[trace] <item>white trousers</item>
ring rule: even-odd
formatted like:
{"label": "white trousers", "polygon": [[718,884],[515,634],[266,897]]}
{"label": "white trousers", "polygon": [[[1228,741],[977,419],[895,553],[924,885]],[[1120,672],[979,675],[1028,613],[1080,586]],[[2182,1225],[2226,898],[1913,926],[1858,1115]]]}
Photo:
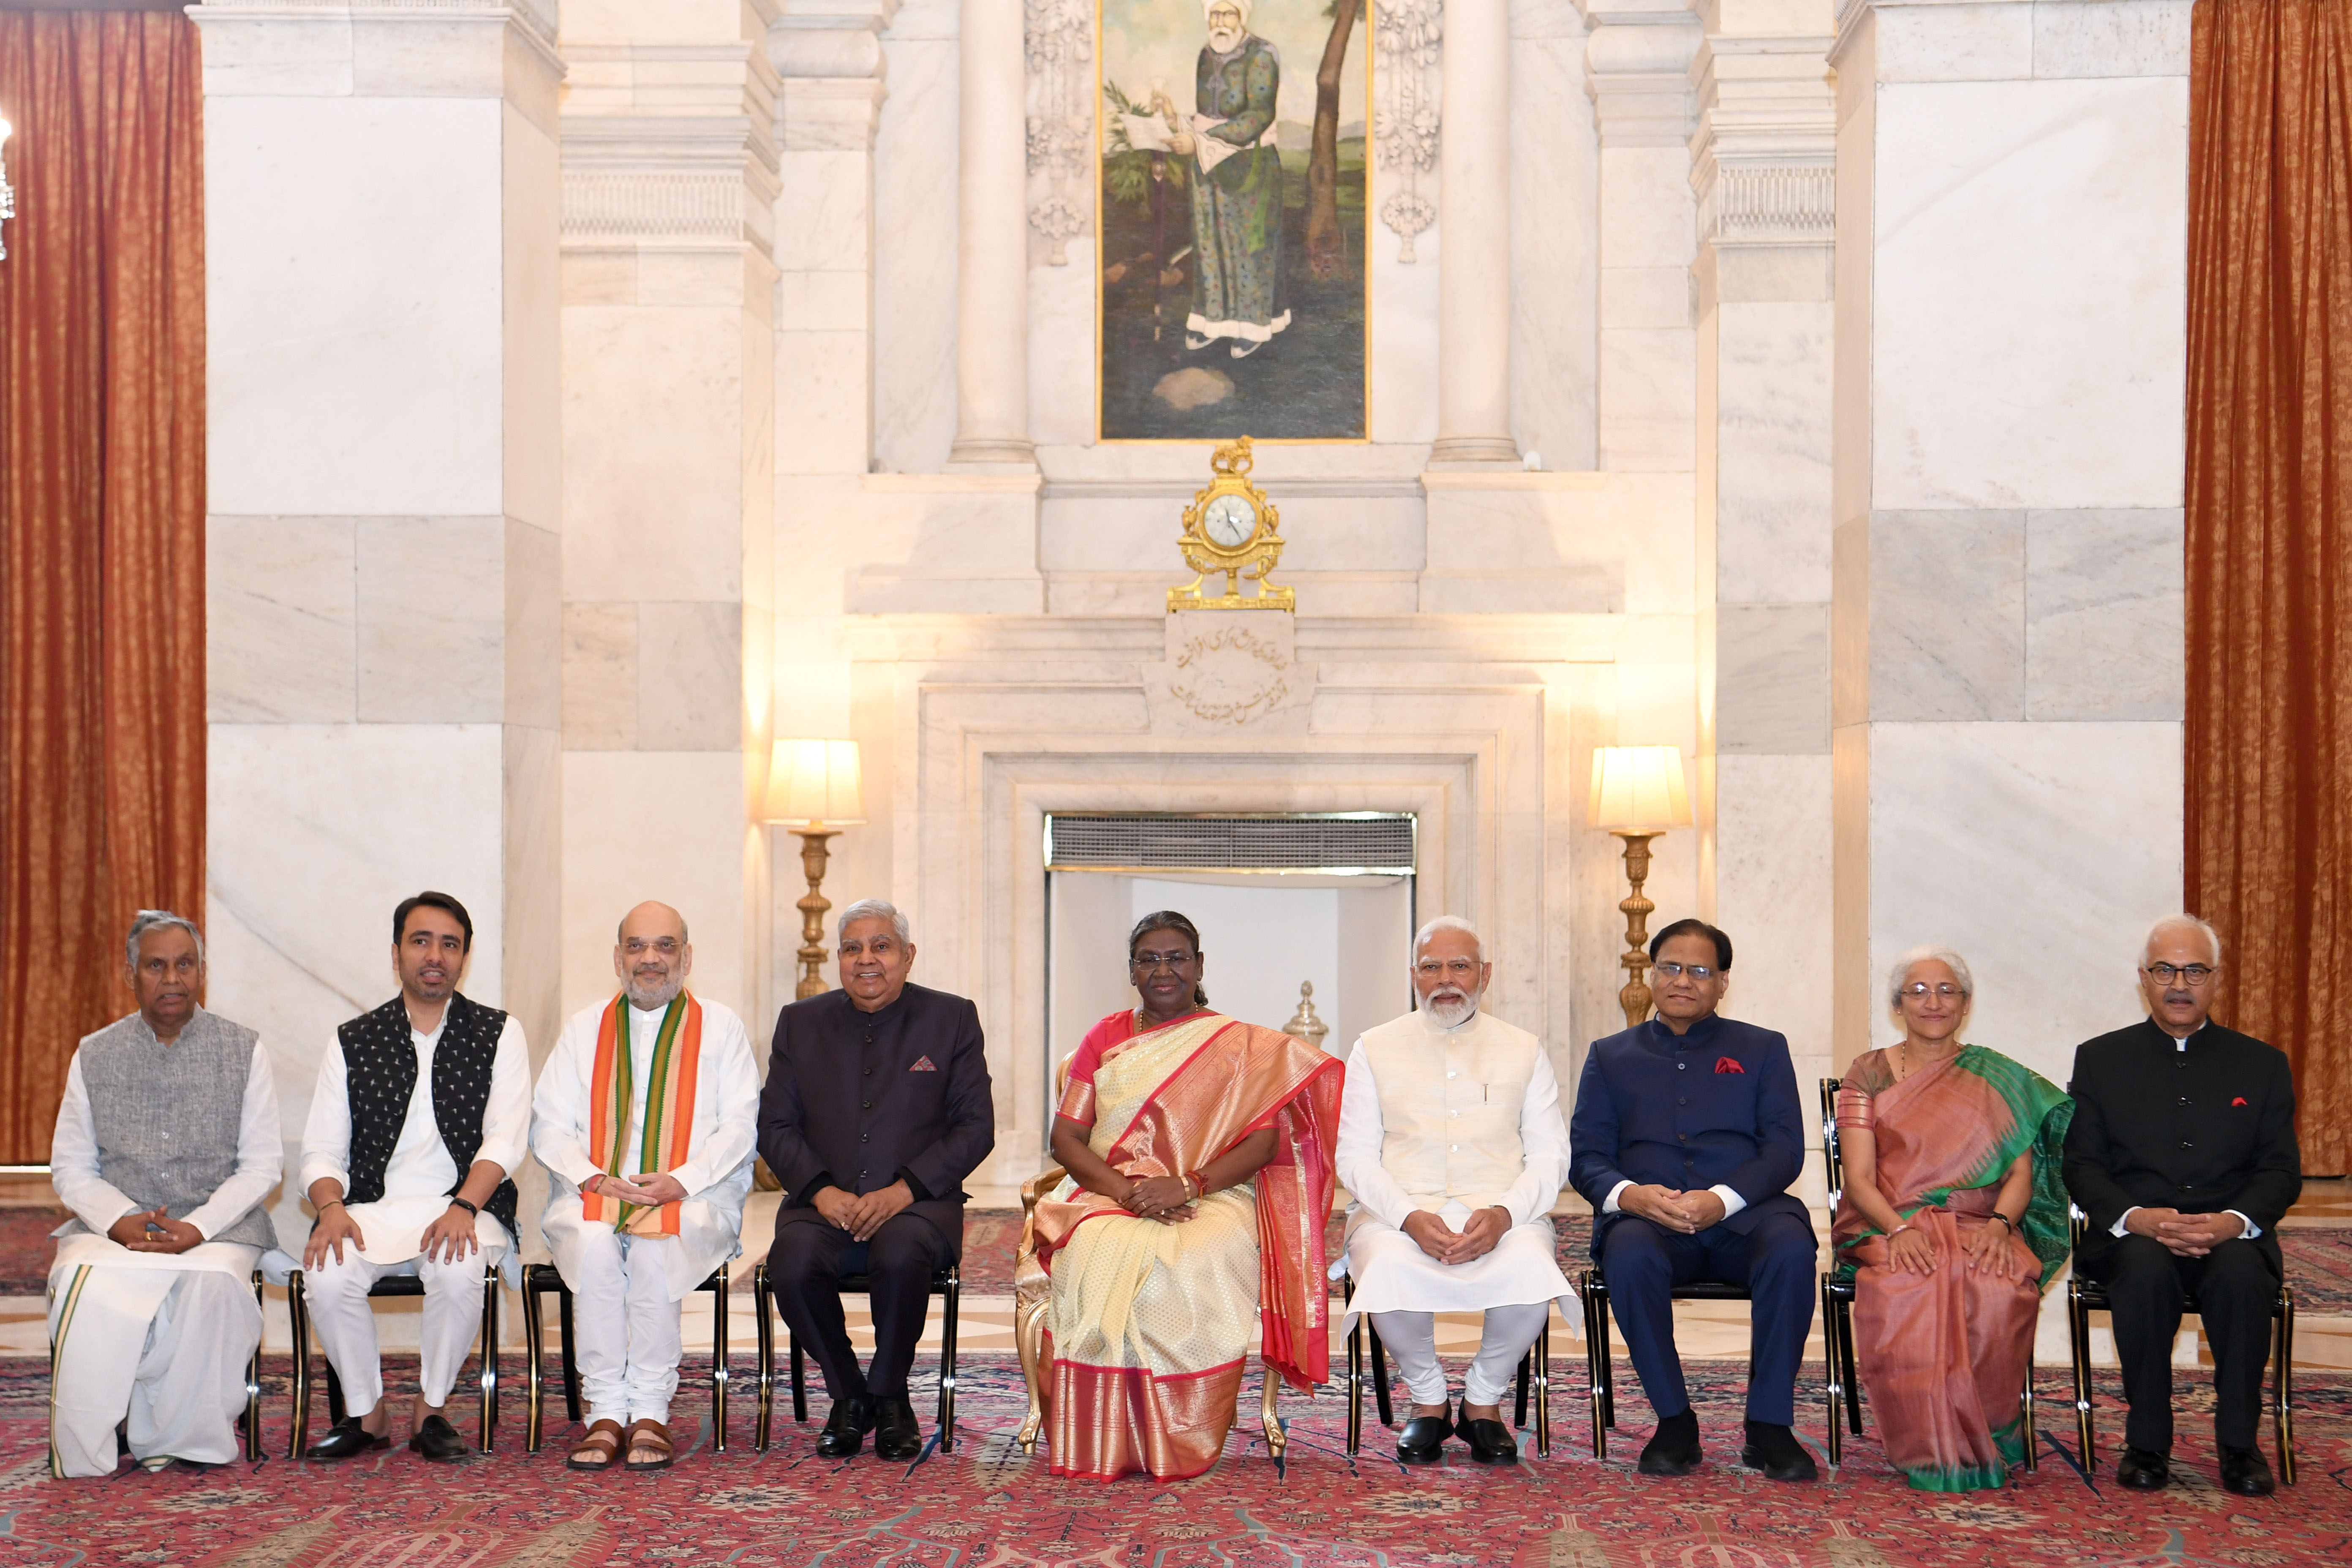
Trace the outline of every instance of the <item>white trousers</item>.
{"label": "white trousers", "polygon": [[331,1250],[320,1268],[304,1270],[305,1299],[321,1346],[341,1383],[348,1415],[363,1416],[373,1411],[383,1395],[377,1327],[367,1292],[385,1275],[421,1277],[425,1290],[420,1333],[420,1388],[428,1407],[446,1406],[466,1359],[478,1337],[483,1309],[484,1268],[498,1255],[486,1249],[456,1262],[415,1257],[401,1263],[375,1264],[362,1258],[355,1247],[345,1246],[341,1263]]}
{"label": "white trousers", "polygon": [[51,1466],[54,1476],[88,1477],[110,1475],[117,1467],[116,1426],[126,1419],[131,1454],[142,1463],[176,1458],[211,1464],[233,1462],[241,1453],[236,1424],[247,1408],[246,1369],[262,1336],[261,1313],[247,1281],[218,1270],[77,1268],[58,1272],[49,1317],[56,1364],[51,1400]]}
{"label": "white trousers", "polygon": [[[1546,1301],[1492,1307],[1485,1311],[1480,1347],[1465,1375],[1464,1395],[1466,1404],[1496,1405],[1510,1389],[1517,1364],[1541,1333],[1552,1303]],[[1391,1311],[1370,1314],[1384,1348],[1392,1357],[1415,1403],[1436,1405],[1448,1400],[1448,1383],[1435,1349],[1435,1315],[1430,1312]]]}
{"label": "white trousers", "polygon": [[608,1418],[625,1425],[645,1418],[667,1424],[677,1384],[682,1350],[682,1304],[669,1294],[670,1252],[682,1245],[677,1237],[623,1237],[606,1226],[583,1226],[573,1230],[553,1249],[559,1272],[572,1293],[576,1360],[590,1423]]}

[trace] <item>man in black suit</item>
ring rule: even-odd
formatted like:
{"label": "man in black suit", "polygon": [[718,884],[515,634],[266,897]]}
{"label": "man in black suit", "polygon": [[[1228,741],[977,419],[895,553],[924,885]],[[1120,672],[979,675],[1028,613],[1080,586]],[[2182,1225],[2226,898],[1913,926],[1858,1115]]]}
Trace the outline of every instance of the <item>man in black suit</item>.
{"label": "man in black suit", "polygon": [[2213,1355],[2217,1438],[2223,1485],[2232,1492],[2258,1496],[2273,1490],[2273,1476],[2256,1445],[2263,1374],[2283,1265],[2275,1228],[2301,1191],[2294,1085],[2287,1058],[2272,1046],[2208,1021],[2221,956],[2220,936],[2201,920],[2183,914],[2160,921],[2148,935],[2138,978],[2148,1020],[2080,1045],[2069,1089],[2077,1104],[2064,1146],[2064,1184],[2088,1220],[2074,1266],[2106,1287],[2129,1412],[2117,1479],[2125,1487],[2152,1490],[2167,1485],[2171,1433],[2171,1353],[2186,1296],[2195,1300]]}
{"label": "man in black suit", "polygon": [[[837,929],[841,988],[785,1006],[779,1016],[760,1114],[759,1151],[787,1193],[768,1258],[780,1310],[799,1343],[813,1350],[834,1405],[817,1447],[825,1458],[850,1458],[872,1430],[878,1457],[903,1461],[919,1457],[923,1442],[906,1390],[907,1374],[926,1319],[932,1275],[960,1257],[965,1195],[960,1184],[993,1149],[993,1103],[977,1010],[970,1000],[908,984],[915,952],[904,915],[884,900],[866,900],[845,910]],[[866,1273],[877,1345],[869,1371],[861,1372],[846,1331],[837,1284],[842,1275]]]}

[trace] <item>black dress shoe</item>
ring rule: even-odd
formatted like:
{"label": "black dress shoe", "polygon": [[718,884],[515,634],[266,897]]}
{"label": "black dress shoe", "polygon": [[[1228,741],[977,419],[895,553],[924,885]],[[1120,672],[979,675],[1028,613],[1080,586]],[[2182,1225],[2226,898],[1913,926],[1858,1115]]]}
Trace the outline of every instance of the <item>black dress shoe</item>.
{"label": "black dress shoe", "polygon": [[1745,1440],[1741,1456],[1742,1464],[1759,1471],[1769,1479],[1780,1481],[1811,1481],[1818,1478],[1817,1465],[1809,1452],[1795,1439],[1790,1426],[1748,1420],[1745,1424]]}
{"label": "black dress shoe", "polygon": [[845,1458],[855,1456],[860,1449],[866,1433],[875,1428],[875,1410],[873,1401],[863,1395],[835,1402],[818,1441],[817,1451],[823,1458]]}
{"label": "black dress shoe", "polygon": [[1407,1421],[1398,1440],[1396,1450],[1398,1459],[1404,1464],[1432,1464],[1442,1462],[1444,1444],[1454,1430],[1450,1405],[1446,1415],[1414,1415]]}
{"label": "black dress shoe", "polygon": [[886,1460],[910,1461],[920,1457],[925,1443],[908,1398],[904,1394],[881,1397],[874,1400],[876,1456]]}
{"label": "black dress shoe", "polygon": [[1661,1419],[1654,1435],[1643,1448],[1637,1468],[1644,1475],[1674,1477],[1686,1475],[1699,1468],[1702,1458],[1696,1412],[1686,1411],[1677,1415]]}
{"label": "black dress shoe", "polygon": [[414,1433],[406,1447],[430,1461],[447,1462],[458,1460],[467,1453],[467,1446],[446,1419],[438,1414],[428,1415]]}
{"label": "black dress shoe", "polygon": [[2276,1487],[2271,1469],[2259,1449],[2222,1447],[2220,1450],[2221,1480],[2225,1490],[2241,1495],[2263,1496],[2272,1494]]}
{"label": "black dress shoe", "polygon": [[2125,1488],[2140,1490],[2163,1489],[2168,1483],[2168,1456],[2126,1446],[2117,1464],[2116,1479]]}
{"label": "black dress shoe", "polygon": [[316,1461],[335,1461],[389,1447],[389,1436],[372,1435],[365,1430],[359,1416],[347,1416],[333,1425],[325,1437],[306,1450],[305,1458]]}
{"label": "black dress shoe", "polygon": [[1456,1427],[1456,1433],[1471,1448],[1474,1461],[1482,1464],[1517,1463],[1518,1454],[1516,1440],[1509,1428],[1497,1419],[1467,1418],[1466,1413]]}

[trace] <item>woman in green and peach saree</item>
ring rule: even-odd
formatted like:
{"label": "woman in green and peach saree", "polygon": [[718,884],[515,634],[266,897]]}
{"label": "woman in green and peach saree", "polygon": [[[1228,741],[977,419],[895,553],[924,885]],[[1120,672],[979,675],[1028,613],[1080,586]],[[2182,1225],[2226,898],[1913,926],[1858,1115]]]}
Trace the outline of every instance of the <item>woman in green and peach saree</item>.
{"label": "woman in green and peach saree", "polygon": [[1855,1276],[1853,1326],[1858,1368],[1890,1462],[1919,1490],[1960,1491],[2000,1487],[2024,1454],[2021,1404],[2042,1292],[2069,1252],[2067,1206],[2058,1164],[2073,1102],[2053,1084],[2000,1054],[1959,1042],[1974,989],[1965,961],[1945,949],[1908,953],[1891,975],[1890,1002],[1905,1039],[1854,1059],[1838,1089],[1836,1121],[1845,1180],[1832,1234],[1839,1262]]}

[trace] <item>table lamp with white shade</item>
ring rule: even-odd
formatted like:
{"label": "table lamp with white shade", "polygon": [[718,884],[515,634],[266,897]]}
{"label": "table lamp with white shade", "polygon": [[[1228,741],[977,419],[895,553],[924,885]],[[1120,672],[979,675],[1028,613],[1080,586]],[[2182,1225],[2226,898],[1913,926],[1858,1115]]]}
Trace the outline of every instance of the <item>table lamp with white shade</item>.
{"label": "table lamp with white shade", "polygon": [[1623,856],[1632,892],[1618,907],[1626,915],[1628,950],[1620,959],[1629,976],[1619,996],[1629,1027],[1643,1023],[1652,1010],[1653,994],[1645,981],[1648,965],[1646,920],[1656,907],[1642,894],[1649,868],[1651,841],[1669,828],[1690,826],[1692,819],[1678,749],[1672,746],[1620,746],[1596,748],[1593,756],[1589,822],[1624,840]]}
{"label": "table lamp with white shade", "polygon": [[801,968],[794,999],[805,999],[829,989],[821,971],[828,952],[824,942],[824,917],[832,906],[819,892],[829,856],[828,840],[844,828],[865,824],[859,749],[855,740],[778,739],[774,742],[761,819],[793,831],[803,841],[802,858],[809,892],[795,904],[803,918],[803,942],[797,954]]}

